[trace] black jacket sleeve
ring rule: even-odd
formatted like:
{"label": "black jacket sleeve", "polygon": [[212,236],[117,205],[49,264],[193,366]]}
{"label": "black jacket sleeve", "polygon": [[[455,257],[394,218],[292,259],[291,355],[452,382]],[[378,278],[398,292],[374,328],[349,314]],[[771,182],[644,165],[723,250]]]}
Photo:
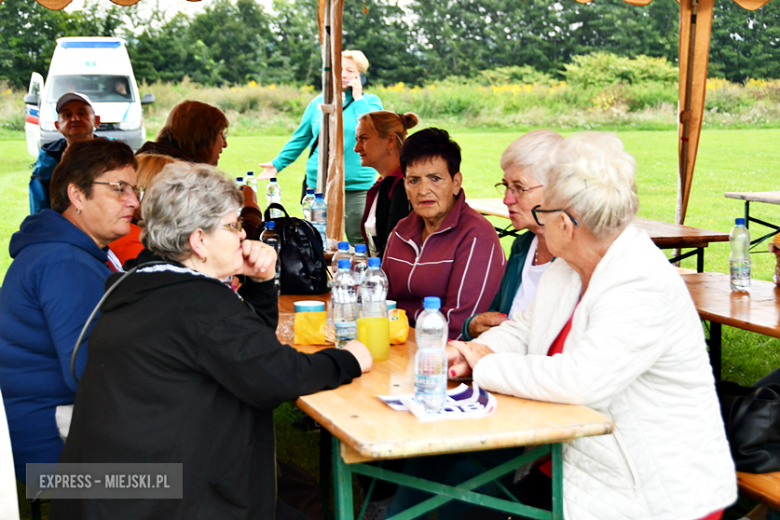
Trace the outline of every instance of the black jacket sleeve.
{"label": "black jacket sleeve", "polygon": [[256,313],[268,327],[275,329],[278,325],[278,298],[273,279],[263,282],[253,282],[247,276],[238,292],[246,302],[250,304]]}

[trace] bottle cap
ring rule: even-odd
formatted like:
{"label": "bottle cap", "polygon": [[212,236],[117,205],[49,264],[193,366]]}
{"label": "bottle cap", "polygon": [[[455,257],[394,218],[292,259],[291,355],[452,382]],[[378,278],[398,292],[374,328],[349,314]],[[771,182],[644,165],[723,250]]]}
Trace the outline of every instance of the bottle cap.
{"label": "bottle cap", "polygon": [[367,249],[365,244],[359,244],[355,245],[355,252],[358,253],[364,253],[368,250]]}
{"label": "bottle cap", "polygon": [[349,259],[340,259],[338,262],[338,269],[341,270],[350,270],[351,266],[351,263]]}
{"label": "bottle cap", "polygon": [[735,224],[738,225],[744,226],[745,224],[746,223],[744,218],[736,218],[735,220]]}
{"label": "bottle cap", "polygon": [[349,249],[349,243],[345,241],[342,241],[338,242],[338,250],[341,251],[348,251]]}
{"label": "bottle cap", "polygon": [[381,264],[381,259],[377,257],[373,257],[368,259],[368,264],[369,268],[373,269],[377,269],[380,268]]}
{"label": "bottle cap", "polygon": [[314,188],[306,188],[306,193],[309,194],[314,194]]}
{"label": "bottle cap", "polygon": [[236,181],[239,182],[243,182],[243,178],[242,176],[238,176],[237,178],[236,176]]}
{"label": "bottle cap", "polygon": [[424,297],[424,309],[429,310],[429,309],[433,310],[437,310],[441,308],[441,301],[439,297],[432,296]]}
{"label": "bottle cap", "polygon": [[245,175],[249,176],[253,176],[254,174],[254,172],[252,171],[247,171],[247,174]]}
{"label": "bottle cap", "polygon": [[265,228],[268,229],[275,229],[275,222],[273,221],[267,221],[265,224]]}
{"label": "bottle cap", "polygon": [[273,183],[277,182],[277,178],[275,177],[271,177],[270,180],[271,183]]}
{"label": "bottle cap", "polygon": [[323,193],[316,193],[315,196],[315,198],[322,199],[323,197]]}

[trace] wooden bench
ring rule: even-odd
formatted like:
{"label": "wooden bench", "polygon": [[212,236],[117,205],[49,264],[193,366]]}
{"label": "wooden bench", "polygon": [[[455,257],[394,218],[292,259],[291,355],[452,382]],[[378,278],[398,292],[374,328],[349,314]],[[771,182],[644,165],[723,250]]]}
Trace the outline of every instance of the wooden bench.
{"label": "wooden bench", "polygon": [[765,474],[754,474],[741,472],[737,472],[738,485],[740,494],[747,496],[767,506],[772,509],[780,511],[780,472],[769,473]]}

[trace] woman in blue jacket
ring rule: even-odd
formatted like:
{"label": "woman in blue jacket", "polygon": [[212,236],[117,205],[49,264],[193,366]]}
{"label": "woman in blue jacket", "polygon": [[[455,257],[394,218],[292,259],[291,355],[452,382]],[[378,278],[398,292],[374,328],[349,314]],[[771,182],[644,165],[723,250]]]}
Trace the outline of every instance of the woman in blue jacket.
{"label": "woman in blue jacket", "polygon": [[[363,93],[362,76],[369,67],[369,62],[361,50],[342,51],[343,127],[345,178],[345,218],[347,238],[350,244],[364,243],[360,227],[365,205],[367,191],[371,188],[375,181],[377,174],[375,169],[361,166],[360,156],[353,150],[356,144],[355,133],[358,117],[364,113],[384,109],[379,96]],[[306,186],[316,189],[317,182],[318,162],[317,144],[321,127],[322,113],[317,106],[324,101],[321,93],[312,100],[305,110],[301,123],[279,154],[272,161],[259,164],[265,168],[259,179],[268,179],[276,176],[285,168],[296,160],[307,146],[310,150],[306,166]]]}
{"label": "woman in blue jacket", "polygon": [[[136,192],[136,159],[130,147],[122,141],[97,138],[74,143],[68,147],[54,173],[50,187],[52,209],[45,209],[26,218],[10,242],[10,256],[14,259],[6,274],[0,295],[0,385],[8,421],[17,478],[25,482],[27,463],[53,463],[59,460],[76,393],[77,385],[71,373],[71,356],[78,336],[88,317],[103,294],[105,282],[114,269],[122,269],[117,258],[109,251],[108,244],[129,232],[132,216],[139,204]],[[87,349],[82,349],[76,361],[76,374],[80,376],[86,362]]]}

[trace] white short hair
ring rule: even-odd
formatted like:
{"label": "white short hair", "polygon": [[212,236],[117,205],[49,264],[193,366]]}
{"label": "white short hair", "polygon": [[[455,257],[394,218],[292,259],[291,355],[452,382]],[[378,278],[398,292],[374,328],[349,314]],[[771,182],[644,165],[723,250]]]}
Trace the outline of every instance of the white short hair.
{"label": "white short hair", "polygon": [[633,156],[625,151],[619,138],[612,133],[582,132],[572,135],[560,142],[555,153],[555,164],[550,173],[550,184],[545,193],[545,199],[558,207],[570,210],[591,233],[599,239],[611,236],[619,232],[630,223],[639,208],[636,181],[636,162]]}
{"label": "white short hair", "polygon": [[144,195],[142,209],[143,226],[141,240],[145,247],[155,254],[169,260],[182,261],[191,255],[191,248],[189,244],[189,236],[199,228],[208,233],[215,231],[220,225],[223,217],[229,212],[239,210],[243,202],[243,196],[233,183],[210,165],[177,162],[168,165],[156,176]]}
{"label": "white short hair", "polygon": [[554,150],[563,138],[560,134],[550,130],[541,129],[530,131],[511,143],[502,154],[500,163],[502,170],[506,171],[509,167],[521,167],[528,170],[530,175],[544,186],[548,185],[548,174],[553,165]]}

